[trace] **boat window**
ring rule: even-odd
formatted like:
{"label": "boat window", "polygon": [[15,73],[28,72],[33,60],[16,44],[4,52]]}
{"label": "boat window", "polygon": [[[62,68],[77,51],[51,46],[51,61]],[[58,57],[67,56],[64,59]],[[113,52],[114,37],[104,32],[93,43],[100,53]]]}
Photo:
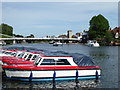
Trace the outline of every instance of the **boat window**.
{"label": "boat window", "polygon": [[2,53],[5,53],[5,51],[2,51]]}
{"label": "boat window", "polygon": [[27,59],[28,60],[30,60],[32,56],[32,54],[30,54]]}
{"label": "boat window", "polygon": [[22,58],[25,53],[21,53],[17,56],[20,58]]}
{"label": "boat window", "polygon": [[7,52],[4,54],[8,54],[6,55],[11,54],[11,52]]}
{"label": "boat window", "polygon": [[32,59],[33,60],[35,60],[38,56],[39,55],[34,55]]}
{"label": "boat window", "polygon": [[71,65],[68,61],[67,59],[58,59],[58,62],[57,60],[56,65]]}
{"label": "boat window", "polygon": [[42,58],[38,57],[38,59],[37,57],[34,63],[36,66],[39,64]]}
{"label": "boat window", "polygon": [[17,55],[17,53],[16,53],[12,56],[16,57]]}
{"label": "boat window", "polygon": [[55,65],[55,60],[53,59],[44,59],[42,63],[40,64],[43,65]]}
{"label": "boat window", "polygon": [[22,58],[25,58],[30,54],[24,54],[26,55]]}
{"label": "boat window", "polygon": [[12,52],[11,55],[13,56],[17,53]]}
{"label": "boat window", "polygon": [[4,55],[7,51],[3,51]]}
{"label": "boat window", "polygon": [[40,57],[37,57],[34,62],[35,63],[37,63],[39,61]]}

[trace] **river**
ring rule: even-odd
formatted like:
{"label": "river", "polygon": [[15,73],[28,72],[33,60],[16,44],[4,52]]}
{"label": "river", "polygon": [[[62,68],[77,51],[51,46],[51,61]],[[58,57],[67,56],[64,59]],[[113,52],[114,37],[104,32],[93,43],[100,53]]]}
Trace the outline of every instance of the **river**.
{"label": "river", "polygon": [[[54,46],[52,44],[42,43],[26,44],[28,43],[24,44],[19,44],[9,45],[3,46],[3,48],[14,47],[22,47],[33,48],[45,50],[52,51],[52,52],[71,53],[74,55],[79,54],[77,55],[82,54],[88,56],[93,59],[93,60],[97,65],[101,67],[101,77],[97,82],[94,80],[79,80],[79,82],[76,87],[76,84],[74,80],[68,81],[56,81],[56,88],[68,89],[71,88],[75,89],[78,88],[118,88],[118,46],[102,46],[98,48],[85,46],[86,45],[80,45],[76,44],[72,45]],[[33,83],[17,81],[3,79],[2,82],[2,89],[11,88],[30,88],[28,89],[35,88],[40,89],[40,88],[44,89],[48,88],[52,88],[53,85],[52,82],[31,82]]]}

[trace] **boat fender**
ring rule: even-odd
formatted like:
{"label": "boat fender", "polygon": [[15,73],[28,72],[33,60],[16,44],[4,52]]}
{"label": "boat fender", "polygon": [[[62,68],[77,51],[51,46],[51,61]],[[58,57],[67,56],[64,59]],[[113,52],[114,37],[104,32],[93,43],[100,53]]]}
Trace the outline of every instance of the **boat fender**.
{"label": "boat fender", "polygon": [[56,72],[54,70],[53,77],[53,81],[55,81],[56,76]]}
{"label": "boat fender", "polygon": [[53,88],[56,88],[55,77],[56,79],[56,72],[54,70],[53,77]]}
{"label": "boat fender", "polygon": [[76,83],[78,83],[78,77],[79,75],[78,70],[76,70]]}
{"label": "boat fender", "polygon": [[96,79],[97,81],[99,77],[98,72],[96,69]]}
{"label": "boat fender", "polygon": [[31,83],[33,75],[32,70],[29,77],[29,80]]}

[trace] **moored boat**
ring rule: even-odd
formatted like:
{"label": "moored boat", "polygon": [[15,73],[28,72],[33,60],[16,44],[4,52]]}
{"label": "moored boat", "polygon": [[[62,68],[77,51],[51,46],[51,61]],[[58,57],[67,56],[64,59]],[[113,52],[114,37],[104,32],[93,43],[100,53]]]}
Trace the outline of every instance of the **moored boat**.
{"label": "moored boat", "polygon": [[41,81],[52,80],[53,78],[53,76],[55,76],[55,80],[67,80],[76,79],[76,77],[79,79],[92,79],[98,77],[96,78],[100,78],[101,74],[101,72],[100,67],[96,66],[95,65],[92,61],[87,58],[87,59],[83,57],[79,60],[76,61],[72,59],[74,58],[70,56],[41,56],[43,57],[39,57],[34,63],[34,65],[29,66],[25,65],[27,66],[16,65],[18,66],[14,65],[4,65],[2,66],[7,78],[19,80],[26,81]]}
{"label": "moored boat", "polygon": [[30,52],[22,51],[17,51],[17,53],[13,56],[15,57],[11,56],[7,57],[6,56],[2,57],[3,66],[4,65],[12,65],[10,64],[14,65],[23,64],[21,65],[26,64],[33,64],[33,63],[38,56],[40,57],[42,54]]}
{"label": "moored boat", "polygon": [[56,42],[52,44],[54,45],[52,46],[62,46],[64,44],[60,42]]}
{"label": "moored boat", "polygon": [[99,43],[95,40],[88,40],[86,45],[90,46],[91,47],[100,47]]}

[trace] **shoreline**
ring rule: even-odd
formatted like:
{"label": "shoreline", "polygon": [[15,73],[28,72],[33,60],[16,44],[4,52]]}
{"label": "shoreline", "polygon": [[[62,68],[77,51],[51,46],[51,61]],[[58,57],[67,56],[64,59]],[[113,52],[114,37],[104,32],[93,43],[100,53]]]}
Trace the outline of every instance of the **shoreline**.
{"label": "shoreline", "polygon": [[[86,43],[63,43],[63,45],[86,45]],[[120,43],[112,43],[114,44],[110,44],[104,45],[106,44],[102,45],[104,44],[100,45],[101,46],[120,46]],[[18,44],[35,44],[33,43],[15,43]],[[38,44],[41,43],[45,43],[49,44],[49,42],[38,42]],[[10,45],[14,45],[12,44],[7,44],[5,45],[2,46]]]}

